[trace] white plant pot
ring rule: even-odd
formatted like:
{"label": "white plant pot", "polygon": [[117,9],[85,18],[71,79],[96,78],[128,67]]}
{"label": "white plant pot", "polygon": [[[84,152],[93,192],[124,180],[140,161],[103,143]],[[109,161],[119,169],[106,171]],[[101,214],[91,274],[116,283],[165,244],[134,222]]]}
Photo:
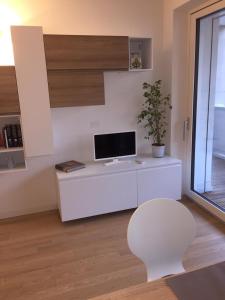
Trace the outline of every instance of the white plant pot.
{"label": "white plant pot", "polygon": [[156,158],[160,158],[165,156],[165,145],[160,146],[154,145],[152,145],[152,156]]}

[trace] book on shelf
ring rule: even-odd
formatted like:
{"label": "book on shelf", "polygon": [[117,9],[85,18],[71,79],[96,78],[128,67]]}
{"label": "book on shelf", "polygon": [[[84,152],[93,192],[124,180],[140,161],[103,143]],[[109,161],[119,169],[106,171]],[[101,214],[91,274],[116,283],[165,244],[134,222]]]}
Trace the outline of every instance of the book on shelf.
{"label": "book on shelf", "polygon": [[74,160],[70,160],[72,161],[67,161],[62,163],[56,164],[55,167],[56,169],[67,173],[71,172],[85,168],[85,164]]}
{"label": "book on shelf", "polygon": [[4,147],[5,145],[3,132],[0,132],[0,147]]}
{"label": "book on shelf", "polygon": [[9,148],[8,142],[7,133],[6,127],[3,128],[3,132],[4,144],[5,148]]}
{"label": "book on shelf", "polygon": [[4,143],[4,145],[6,148],[21,147],[23,146],[21,130],[20,124],[8,124],[10,125],[6,125],[3,129],[2,132]]}
{"label": "book on shelf", "polygon": [[10,125],[11,132],[12,138],[12,143],[13,147],[18,147],[19,143],[18,142],[17,127],[17,125]]}
{"label": "book on shelf", "polygon": [[20,124],[16,124],[16,129],[18,141],[18,146],[21,147],[23,146],[23,142],[22,137],[21,127]]}
{"label": "book on shelf", "polygon": [[12,130],[11,125],[7,125],[5,128],[6,132],[5,130],[6,133],[5,136],[7,140],[8,148],[10,148],[14,146],[13,141]]}

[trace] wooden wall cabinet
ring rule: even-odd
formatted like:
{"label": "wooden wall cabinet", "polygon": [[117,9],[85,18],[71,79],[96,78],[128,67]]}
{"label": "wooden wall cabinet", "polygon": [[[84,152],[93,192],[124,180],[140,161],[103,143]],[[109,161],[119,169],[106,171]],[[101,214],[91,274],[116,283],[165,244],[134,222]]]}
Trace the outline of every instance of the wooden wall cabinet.
{"label": "wooden wall cabinet", "polygon": [[[46,34],[44,37],[44,43],[47,69],[48,71],[48,79],[51,107],[79,106],[92,105],[101,105],[105,103],[104,94],[104,82],[103,71],[143,71],[152,69],[152,39],[148,38],[130,38],[127,36],[101,36],[79,35],[64,35]],[[136,67],[133,61],[137,58],[140,62],[140,66]]]}
{"label": "wooden wall cabinet", "polygon": [[83,106],[88,105],[100,105],[104,104],[104,77],[103,72],[95,71],[85,71],[87,72],[72,70],[48,70],[48,80],[50,99],[50,105],[52,108],[59,107]]}
{"label": "wooden wall cabinet", "polygon": [[83,106],[91,105],[101,105],[105,104],[104,91],[104,71],[129,70],[129,48],[128,37],[122,36],[92,36],[70,35],[54,35],[44,35],[44,43],[46,60],[46,64],[48,72],[48,81],[50,97],[50,103],[51,107]]}
{"label": "wooden wall cabinet", "polygon": [[20,112],[19,99],[17,87],[16,75],[14,66],[0,66],[0,115],[3,114],[11,114],[18,113]]}
{"label": "wooden wall cabinet", "polygon": [[128,36],[109,36],[63,35],[44,35],[44,42],[47,67],[48,70],[57,69],[90,70],[128,70],[129,66],[129,61]]}

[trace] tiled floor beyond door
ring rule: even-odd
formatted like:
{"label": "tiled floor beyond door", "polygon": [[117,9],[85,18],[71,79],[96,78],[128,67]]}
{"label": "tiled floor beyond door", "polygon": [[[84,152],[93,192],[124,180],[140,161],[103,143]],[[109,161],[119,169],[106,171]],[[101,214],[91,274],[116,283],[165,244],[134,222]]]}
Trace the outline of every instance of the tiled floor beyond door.
{"label": "tiled floor beyond door", "polygon": [[214,157],[213,159],[212,166],[212,181],[213,191],[204,193],[203,195],[208,199],[213,202],[224,210],[225,210],[225,160],[223,159],[218,158]]}

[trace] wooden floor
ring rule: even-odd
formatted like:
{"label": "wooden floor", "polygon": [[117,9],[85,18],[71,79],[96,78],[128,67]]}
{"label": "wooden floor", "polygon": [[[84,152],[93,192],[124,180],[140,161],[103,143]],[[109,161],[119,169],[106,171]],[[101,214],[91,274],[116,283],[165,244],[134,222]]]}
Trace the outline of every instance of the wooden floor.
{"label": "wooden floor", "polygon": [[[17,218],[0,222],[0,299],[9,300],[74,300],[85,299],[144,282],[146,278],[145,268],[142,263],[131,254],[128,248],[126,240],[126,230],[132,211],[97,217],[79,221],[74,221],[62,225],[56,211]],[[192,210],[197,223],[197,236],[185,257],[184,264],[187,270],[195,269],[225,260],[225,225],[185,198],[184,203]]]}
{"label": "wooden floor", "polygon": [[211,192],[207,192],[203,194],[206,198],[210,200],[221,208],[225,210],[225,160],[219,158],[213,157],[212,164],[212,185],[213,189]]}

